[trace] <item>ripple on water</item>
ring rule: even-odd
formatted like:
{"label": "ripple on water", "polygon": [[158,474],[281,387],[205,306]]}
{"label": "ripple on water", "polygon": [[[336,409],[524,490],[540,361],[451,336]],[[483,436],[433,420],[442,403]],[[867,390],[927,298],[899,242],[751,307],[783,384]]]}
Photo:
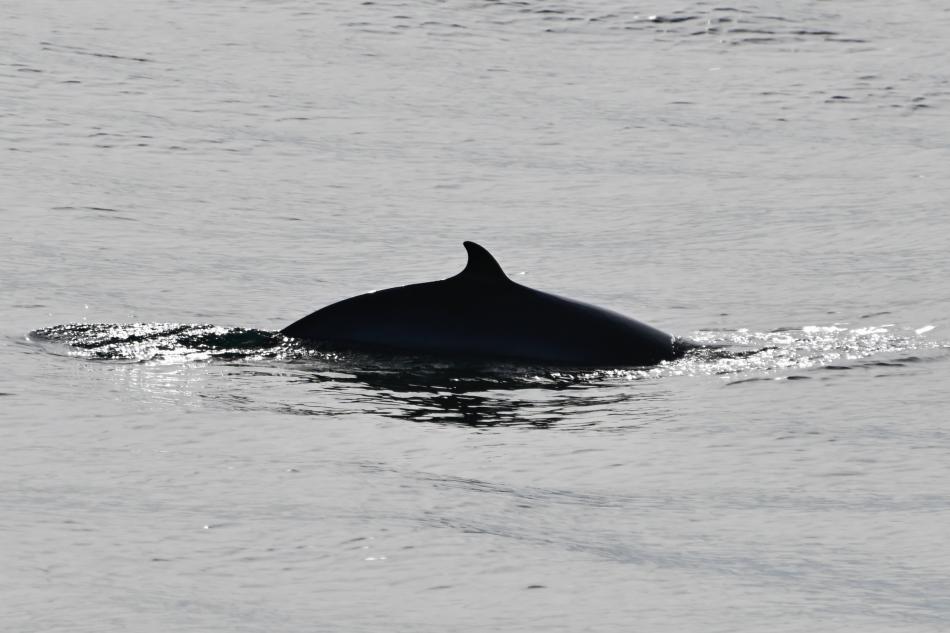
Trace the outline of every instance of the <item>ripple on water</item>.
{"label": "ripple on water", "polygon": [[[230,406],[258,408],[303,415],[373,414],[416,422],[493,426],[499,425],[544,428],[570,420],[571,426],[607,428],[603,419],[632,401],[653,420],[664,418],[662,395],[664,380],[675,377],[723,377],[728,385],[777,380],[805,380],[818,376],[813,372],[870,369],[896,372],[925,358],[925,350],[946,347],[908,328],[897,330],[892,325],[852,328],[839,325],[777,328],[769,333],[746,330],[703,330],[693,335],[696,346],[681,359],[651,367],[569,370],[510,363],[467,363],[408,356],[395,357],[323,350],[275,332],[200,324],[66,324],[34,331],[28,338],[50,352],[95,361],[109,361],[143,368],[193,364],[199,362],[221,363],[234,368],[229,375],[241,381],[236,385],[209,388],[210,397],[220,389],[219,401]],[[280,391],[256,390],[254,382],[279,381]],[[234,388],[258,394],[255,398],[235,400]]]}
{"label": "ripple on water", "polygon": [[912,355],[897,361],[863,360],[878,355],[940,347],[944,344],[926,337],[933,326],[898,329],[892,324],[851,328],[840,325],[780,327],[766,333],[747,330],[697,330],[689,340],[696,345],[683,358],[645,368],[557,369],[514,363],[462,363],[417,356],[385,357],[360,353],[332,352],[276,332],[201,324],[150,323],[116,324],[73,324],[54,326],[33,331],[28,337],[51,352],[95,360],[185,362],[214,359],[260,361],[315,361],[312,374],[318,380],[346,380],[365,372],[373,372],[382,381],[398,381],[407,386],[430,384],[443,379],[489,387],[520,381],[534,384],[541,380],[560,384],[652,378],[676,375],[718,375],[744,372],[861,366],[900,366],[915,359]]}
{"label": "ripple on water", "polygon": [[481,11],[459,11],[455,3],[450,2],[440,6],[417,7],[412,10],[385,4],[368,4],[359,20],[351,20],[345,26],[364,32],[395,35],[416,30],[435,37],[468,37],[488,31],[524,35],[532,33],[568,33],[591,34],[640,32],[662,39],[708,39],[728,45],[786,43],[809,41],[856,43],[864,41],[863,37],[841,33],[840,15],[803,10],[785,6],[781,15],[756,8],[739,8],[724,6],[708,6],[698,3],[656,14],[631,3],[525,2],[520,0],[511,2],[498,1],[484,4]]}
{"label": "ripple on water", "polygon": [[75,323],[54,326],[33,331],[28,337],[53,353],[61,353],[86,359],[137,362],[162,361],[173,363],[215,359],[261,359],[294,356],[297,346],[278,333],[242,328],[227,328],[204,324],[146,323],[120,324],[85,324]]}

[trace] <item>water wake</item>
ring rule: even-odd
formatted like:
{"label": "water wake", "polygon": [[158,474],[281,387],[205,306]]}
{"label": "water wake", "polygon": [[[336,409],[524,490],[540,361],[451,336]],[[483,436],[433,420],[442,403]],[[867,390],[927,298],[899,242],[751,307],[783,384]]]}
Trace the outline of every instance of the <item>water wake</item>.
{"label": "water wake", "polygon": [[29,339],[43,346],[49,351],[87,359],[132,362],[161,362],[178,363],[217,359],[228,360],[279,360],[303,357],[306,350],[281,334],[254,329],[228,328],[205,324],[135,323],[131,324],[64,324],[36,330],[29,334]]}
{"label": "water wake", "polygon": [[[137,324],[65,324],[31,332],[28,339],[52,353],[112,364],[125,378],[173,400],[190,402],[194,372],[206,377],[202,363],[226,367],[228,381],[209,381],[201,391],[200,402],[215,401],[226,407],[320,416],[351,414],[388,417],[417,422],[479,426],[518,426],[625,430],[669,417],[666,380],[684,376],[721,378],[728,385],[757,381],[809,379],[819,371],[899,367],[945,353],[950,346],[928,338],[928,328],[902,329],[891,326],[849,328],[841,325],[780,328],[767,332],[743,330],[705,330],[694,333],[683,358],[651,367],[573,371],[508,363],[476,363],[408,356],[386,356],[322,350],[312,344],[269,331],[195,324]],[[630,412],[622,417],[612,416],[619,408]]]}
{"label": "water wake", "polygon": [[702,330],[692,334],[689,351],[680,359],[645,368],[563,370],[509,363],[463,363],[411,356],[383,357],[368,354],[321,350],[309,343],[269,331],[198,324],[137,323],[131,324],[67,324],[31,331],[29,338],[49,351],[87,359],[123,362],[178,363],[213,360],[307,364],[315,372],[372,374],[385,381],[404,380],[416,383],[444,380],[471,382],[487,387],[516,382],[531,384],[548,383],[608,382],[669,376],[760,374],[786,373],[818,368],[839,369],[869,362],[892,364],[914,360],[916,351],[946,347],[927,336],[933,328],[899,329],[892,325],[852,328],[839,325],[780,328],[767,332],[740,330]]}

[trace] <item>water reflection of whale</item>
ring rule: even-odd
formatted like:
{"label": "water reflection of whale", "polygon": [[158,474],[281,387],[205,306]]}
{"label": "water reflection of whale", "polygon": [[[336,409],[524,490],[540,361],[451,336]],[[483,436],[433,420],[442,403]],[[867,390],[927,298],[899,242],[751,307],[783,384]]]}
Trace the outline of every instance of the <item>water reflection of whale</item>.
{"label": "water reflection of whale", "polygon": [[[655,380],[640,381],[637,371],[620,371],[620,378],[590,369],[569,370],[489,362],[447,361],[438,357],[381,355],[365,352],[333,353],[289,341],[278,333],[203,325],[159,324],[67,324],[30,332],[30,340],[49,349],[96,360],[120,361],[118,375],[168,400],[191,394],[190,382],[209,375],[190,361],[217,361],[217,367],[230,367],[227,382],[205,381],[200,397],[203,402],[212,400],[235,410],[267,410],[298,415],[379,415],[412,421],[479,426],[579,427],[592,426],[605,427],[605,419],[621,409],[632,412],[623,422],[628,428],[665,413],[654,401],[661,400]],[[298,390],[282,390],[289,376],[291,382],[313,385],[317,396],[301,401]],[[264,391],[258,387],[265,380],[275,380]],[[635,408],[624,404],[636,400]]]}
{"label": "water reflection of whale", "polygon": [[297,377],[322,389],[331,389],[337,399],[343,398],[360,413],[385,416],[409,421],[464,425],[477,427],[516,426],[547,428],[555,425],[576,428],[600,425],[619,409],[643,413],[625,421],[626,428],[636,427],[657,416],[656,407],[632,408],[628,406],[631,401],[650,402],[664,399],[653,389],[636,390],[629,381],[613,384],[606,381],[590,381],[571,375],[536,374],[512,367],[480,368],[469,366],[445,366],[434,368],[420,365],[410,369],[355,368],[342,369],[338,366],[328,372],[315,367],[313,372],[301,372]]}

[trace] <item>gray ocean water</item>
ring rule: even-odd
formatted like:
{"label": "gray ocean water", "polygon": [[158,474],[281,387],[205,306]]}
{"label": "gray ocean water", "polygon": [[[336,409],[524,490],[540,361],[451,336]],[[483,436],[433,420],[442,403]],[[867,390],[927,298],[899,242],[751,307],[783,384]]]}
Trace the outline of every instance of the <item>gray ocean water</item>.
{"label": "gray ocean water", "polygon": [[[950,631],[950,457],[950,6],[939,0],[881,0],[629,3],[616,0],[403,2],[11,0],[0,3],[0,630],[9,632],[592,631]],[[322,305],[369,290],[447,277],[462,269],[466,238],[488,246],[511,277],[526,285],[602,305],[723,350],[649,368],[578,372],[517,368],[472,374],[443,367],[371,366],[289,342],[275,331]]]}

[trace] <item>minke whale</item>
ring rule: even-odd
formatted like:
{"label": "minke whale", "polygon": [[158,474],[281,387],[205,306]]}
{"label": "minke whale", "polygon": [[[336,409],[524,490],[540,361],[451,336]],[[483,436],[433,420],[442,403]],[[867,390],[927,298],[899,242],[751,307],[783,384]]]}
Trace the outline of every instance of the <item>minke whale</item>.
{"label": "minke whale", "polygon": [[593,367],[623,367],[652,365],[681,356],[684,350],[676,338],[653,327],[610,310],[526,287],[510,279],[487,249],[467,240],[468,263],[461,272],[444,280],[407,285],[360,295],[326,306],[282,329],[281,334],[339,348],[403,354],[418,354],[474,360],[524,361],[550,366]]}

